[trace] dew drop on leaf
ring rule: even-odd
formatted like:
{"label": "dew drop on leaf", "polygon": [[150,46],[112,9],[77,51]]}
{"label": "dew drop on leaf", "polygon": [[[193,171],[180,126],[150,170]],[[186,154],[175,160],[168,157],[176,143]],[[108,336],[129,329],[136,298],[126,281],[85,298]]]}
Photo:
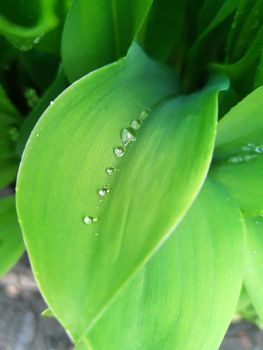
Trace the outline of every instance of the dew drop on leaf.
{"label": "dew drop on leaf", "polygon": [[90,216],[85,216],[83,220],[85,224],[89,225],[90,224],[95,223],[93,222],[97,222],[98,219],[94,217]]}
{"label": "dew drop on leaf", "polygon": [[141,127],[142,124],[141,121],[140,121],[137,119],[134,120],[133,119],[130,125],[132,129],[137,130]]}
{"label": "dew drop on leaf", "polygon": [[109,194],[110,190],[108,187],[104,187],[98,190],[98,192],[99,196],[101,197],[105,197]]}
{"label": "dew drop on leaf", "polygon": [[255,149],[255,152],[258,153],[263,153],[263,147],[261,144],[259,147],[258,145]]}
{"label": "dew drop on leaf", "polygon": [[108,167],[110,168],[106,168],[106,171],[107,175],[111,176],[112,175],[113,175],[116,170],[112,167]]}
{"label": "dew drop on leaf", "polygon": [[140,114],[140,121],[143,122],[148,116],[150,112],[148,109],[143,110]]}
{"label": "dew drop on leaf", "polygon": [[125,151],[123,147],[119,146],[118,146],[114,148],[114,152],[115,156],[119,158],[123,156],[125,153]]}
{"label": "dew drop on leaf", "polygon": [[136,139],[135,133],[134,129],[130,128],[124,128],[121,132],[121,139],[124,146],[127,147],[130,143],[135,141]]}

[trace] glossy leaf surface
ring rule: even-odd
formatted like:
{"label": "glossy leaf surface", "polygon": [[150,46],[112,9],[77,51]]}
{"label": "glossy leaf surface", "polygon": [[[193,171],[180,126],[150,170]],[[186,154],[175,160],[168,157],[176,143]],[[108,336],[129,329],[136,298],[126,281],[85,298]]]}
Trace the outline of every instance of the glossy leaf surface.
{"label": "glossy leaf surface", "polygon": [[243,277],[243,224],[239,208],[217,184],[207,180],[198,197],[182,222],[171,237],[147,264],[136,275],[119,296],[88,336],[92,349],[101,350],[106,348],[110,350],[136,349],[141,350],[177,349],[192,350],[208,350],[217,349],[228,326],[237,303]]}
{"label": "glossy leaf surface", "polygon": [[[31,135],[24,154],[19,174],[18,189],[18,209],[20,221],[35,274],[44,295],[52,311],[74,338],[78,339],[85,330],[92,327],[131,277],[163,243],[171,234],[192,203],[205,179],[211,159],[214,144],[217,114],[217,93],[228,86],[224,78],[216,79],[200,92],[192,95],[173,98],[168,97],[177,93],[177,82],[171,71],[146,57],[135,44],[127,58],[97,71],[80,80],[65,91],[44,114]],[[115,157],[120,154],[121,136],[127,135],[127,129],[133,120],[146,117],[148,108],[151,112],[135,135],[137,140],[129,145],[123,157]],[[116,170],[111,177],[106,170],[109,166]]]}

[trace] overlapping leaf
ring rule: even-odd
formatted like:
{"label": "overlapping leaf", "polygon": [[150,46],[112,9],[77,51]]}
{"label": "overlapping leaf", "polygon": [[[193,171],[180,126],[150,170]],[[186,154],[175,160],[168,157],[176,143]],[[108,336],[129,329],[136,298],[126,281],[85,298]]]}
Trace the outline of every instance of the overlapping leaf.
{"label": "overlapping leaf", "polygon": [[237,301],[243,277],[243,225],[238,207],[221,188],[208,179],[197,199],[173,235],[126,287],[99,322],[83,341],[83,347],[87,338],[92,349],[101,350],[106,348],[110,350],[136,349],[141,350],[164,349],[205,350],[218,349],[220,343],[233,314]]}
{"label": "overlapping leaf", "polygon": [[241,314],[246,317],[256,322],[254,308],[262,321],[262,258],[262,223],[261,216],[263,212],[263,195],[262,188],[263,166],[263,121],[262,117],[263,109],[262,99],[263,95],[263,88],[260,87],[245,98],[226,115],[219,123],[216,145],[214,166],[211,175],[223,184],[237,201],[243,211],[246,222],[247,232],[247,239],[245,271],[244,284],[253,306],[248,305],[248,308],[241,309]]}
{"label": "overlapping leaf", "polygon": [[126,55],[127,51],[137,32],[140,28],[145,17],[151,5],[152,0],[75,0],[70,11],[65,24],[62,43],[62,53],[64,68],[70,81],[74,81],[91,71],[104,65],[114,61],[119,58]]}
{"label": "overlapping leaf", "polygon": [[[18,208],[20,220],[37,280],[53,312],[76,340],[85,330],[90,329],[96,322],[130,278],[162,244],[170,235],[195,198],[206,176],[213,151],[217,114],[217,92],[228,85],[223,77],[214,81],[197,94],[163,100],[177,92],[176,80],[170,70],[151,61],[135,45],[127,58],[85,77],[65,91],[45,113],[32,133],[23,158],[18,183]],[[132,120],[145,117],[146,109],[151,109],[150,114],[136,134],[137,141],[129,147],[122,158],[115,157],[116,146],[120,146],[120,132],[129,126]],[[105,171],[109,166],[118,169],[111,177]],[[99,219],[90,225],[93,217]],[[102,190],[102,198],[97,194]]]}
{"label": "overlapping leaf", "polygon": [[239,203],[241,207],[246,213],[246,215],[259,215],[263,208],[263,194],[261,185],[263,173],[263,121],[262,117],[263,109],[262,99],[263,95],[263,88],[260,87],[249,95],[230,111],[219,123],[215,154],[215,166],[212,173],[224,186],[228,188],[232,195]]}

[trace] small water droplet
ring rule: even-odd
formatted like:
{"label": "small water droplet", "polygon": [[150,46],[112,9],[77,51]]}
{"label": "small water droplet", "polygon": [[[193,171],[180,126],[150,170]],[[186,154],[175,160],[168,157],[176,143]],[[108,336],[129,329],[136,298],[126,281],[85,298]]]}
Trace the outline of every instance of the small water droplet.
{"label": "small water droplet", "polygon": [[134,121],[133,119],[130,125],[132,129],[137,130],[141,127],[142,124],[140,120],[136,119]]}
{"label": "small water droplet", "polygon": [[148,109],[143,110],[140,114],[140,121],[144,121],[148,116],[150,112],[150,110]]}
{"label": "small water droplet", "polygon": [[104,187],[98,190],[98,192],[99,196],[101,197],[105,197],[109,194],[110,190],[108,187]]}
{"label": "small water droplet", "polygon": [[263,147],[261,144],[259,147],[258,145],[255,149],[255,152],[258,153],[263,153]]}
{"label": "small water droplet", "polygon": [[99,236],[99,233],[98,232],[94,232],[95,237],[96,236]]}
{"label": "small water droplet", "polygon": [[35,135],[38,137],[41,135],[38,133]]}
{"label": "small water droplet", "polygon": [[111,167],[107,168],[106,167],[106,171],[107,175],[112,176],[116,170],[115,168]]}
{"label": "small water droplet", "polygon": [[136,139],[135,133],[134,129],[130,128],[124,128],[121,132],[121,139],[124,146],[127,147],[130,143],[135,141]]}
{"label": "small water droplet", "polygon": [[94,223],[92,222],[97,222],[98,220],[97,218],[90,216],[85,216],[83,220],[85,224],[86,224],[88,225]]}
{"label": "small water droplet", "polygon": [[39,42],[41,38],[40,36],[38,37],[36,37],[33,42],[35,44],[39,43]]}
{"label": "small water droplet", "polygon": [[240,156],[233,156],[232,158],[231,156],[228,160],[228,162],[235,164],[243,162],[243,158]]}
{"label": "small water droplet", "polygon": [[125,153],[125,151],[123,147],[119,146],[118,146],[114,148],[114,152],[115,156],[119,158],[123,156]]}
{"label": "small water droplet", "polygon": [[50,105],[53,105],[54,103],[54,101],[52,101],[51,100]]}

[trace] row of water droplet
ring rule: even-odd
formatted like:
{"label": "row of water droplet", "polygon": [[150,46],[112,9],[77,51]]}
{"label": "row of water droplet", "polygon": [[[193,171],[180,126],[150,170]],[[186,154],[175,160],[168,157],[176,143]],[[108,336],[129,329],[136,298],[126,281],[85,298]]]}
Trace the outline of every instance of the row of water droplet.
{"label": "row of water droplet", "polygon": [[234,164],[246,162],[258,157],[257,156],[260,154],[263,154],[263,145],[257,145],[250,143],[247,144],[241,147],[241,150],[247,154],[238,155],[230,157],[228,160],[229,163],[233,163]]}
{"label": "row of water droplet", "polygon": [[[125,154],[128,147],[132,142],[136,141],[136,133],[140,128],[145,120],[148,116],[151,110],[145,109],[140,114],[139,118],[132,120],[129,127],[126,127],[121,130],[120,136],[122,144],[117,146],[113,148],[113,152],[116,158],[122,158]],[[99,202],[102,202],[105,197],[110,193],[110,185],[106,185],[98,190]],[[97,222],[99,218],[88,215],[83,218],[85,224],[89,225]],[[113,176],[119,170],[115,167],[110,166],[105,169],[107,176]],[[93,234],[98,235],[98,232]]]}

